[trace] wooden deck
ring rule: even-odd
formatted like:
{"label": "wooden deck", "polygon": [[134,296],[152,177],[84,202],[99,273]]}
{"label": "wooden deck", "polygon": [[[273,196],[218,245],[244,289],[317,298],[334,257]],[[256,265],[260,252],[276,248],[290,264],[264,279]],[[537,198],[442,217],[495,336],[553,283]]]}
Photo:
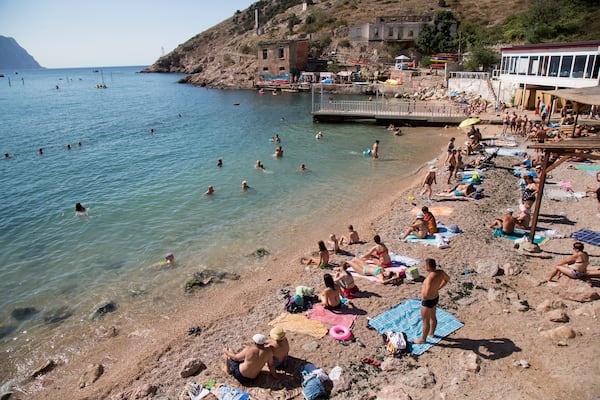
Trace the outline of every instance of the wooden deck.
{"label": "wooden deck", "polygon": [[452,124],[458,124],[467,117],[463,105],[454,105],[444,102],[429,102],[399,101],[380,98],[371,101],[335,100],[327,100],[320,102],[313,101],[312,115],[315,122],[340,122],[354,120],[371,120],[381,124],[393,123],[398,124],[442,126]]}

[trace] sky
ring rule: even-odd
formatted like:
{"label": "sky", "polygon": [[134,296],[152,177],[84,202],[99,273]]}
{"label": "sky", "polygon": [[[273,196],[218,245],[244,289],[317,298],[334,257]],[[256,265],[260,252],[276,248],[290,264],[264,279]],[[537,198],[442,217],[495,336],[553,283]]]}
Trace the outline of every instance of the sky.
{"label": "sky", "polygon": [[161,56],[168,53],[192,37],[234,15],[237,9],[242,11],[258,0],[172,0],[168,1],[132,0],[0,0],[0,35],[13,38],[43,67],[54,68],[151,65]]}

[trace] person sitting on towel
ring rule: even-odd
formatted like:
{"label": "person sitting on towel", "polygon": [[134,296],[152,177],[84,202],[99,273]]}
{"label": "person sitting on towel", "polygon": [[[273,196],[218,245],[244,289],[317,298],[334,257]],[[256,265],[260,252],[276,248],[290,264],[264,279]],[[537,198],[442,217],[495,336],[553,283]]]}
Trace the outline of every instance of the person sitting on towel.
{"label": "person sitting on towel", "polygon": [[427,206],[423,206],[421,210],[424,216],[423,220],[427,223],[428,233],[428,234],[432,235],[439,232],[438,231],[436,220],[434,216],[428,208]]}
{"label": "person sitting on towel", "polygon": [[411,232],[415,236],[420,239],[424,239],[428,234],[428,225],[424,218],[425,218],[424,212],[419,212],[416,217],[415,221],[400,235],[400,240],[405,240]]}
{"label": "person sitting on towel", "polygon": [[507,209],[506,214],[495,218],[493,222],[489,227],[493,229],[501,229],[502,233],[509,235],[513,235],[515,226],[517,222],[517,218],[514,218],[512,209]]}

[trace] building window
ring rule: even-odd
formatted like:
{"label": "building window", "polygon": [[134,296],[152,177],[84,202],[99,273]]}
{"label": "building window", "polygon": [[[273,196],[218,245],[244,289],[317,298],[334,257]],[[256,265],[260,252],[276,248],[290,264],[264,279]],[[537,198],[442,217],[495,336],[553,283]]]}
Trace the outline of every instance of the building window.
{"label": "building window", "polygon": [[269,71],[269,67],[263,67],[263,71]]}
{"label": "building window", "polygon": [[560,77],[570,77],[571,73],[571,70],[573,62],[573,56],[563,56],[562,58],[562,62],[560,70]]}
{"label": "building window", "polygon": [[556,77],[558,76],[560,61],[561,56],[551,56],[550,59],[549,67],[548,76],[552,77]]}
{"label": "building window", "polygon": [[573,70],[572,77],[575,78],[583,78],[584,74],[587,56],[585,55],[579,55],[575,57],[575,61],[573,66]]}
{"label": "building window", "polygon": [[540,59],[540,64],[538,72],[538,76],[547,76],[548,63],[549,57],[547,56],[542,56]]}
{"label": "building window", "polygon": [[515,75],[517,72],[516,67],[517,69],[517,63],[518,57],[516,56],[514,56],[510,58],[509,74],[511,74]]}
{"label": "building window", "polygon": [[597,79],[599,74],[600,68],[600,55],[596,55],[594,60],[594,64],[592,72],[592,77],[593,79]]}
{"label": "building window", "polygon": [[414,33],[413,30],[409,30],[408,33],[407,37],[408,36],[410,38],[414,37]]}
{"label": "building window", "polygon": [[279,71],[285,71],[286,68],[284,66],[280,66],[282,67],[279,67]]}
{"label": "building window", "polygon": [[279,59],[284,59],[285,57],[285,52],[283,47],[280,47],[278,50],[278,55]]}
{"label": "building window", "polygon": [[527,71],[528,63],[528,57],[526,56],[522,56],[518,58],[517,63],[518,61],[517,69],[517,73],[520,75],[525,75]]}
{"label": "building window", "polygon": [[527,75],[536,75],[538,71],[539,61],[539,56],[531,56],[529,60],[529,66],[528,70]]}
{"label": "building window", "polygon": [[393,27],[389,27],[388,30],[388,37],[393,38],[394,36],[394,31]]}
{"label": "building window", "polygon": [[263,49],[262,52],[262,56],[263,60],[268,58],[268,49]]}

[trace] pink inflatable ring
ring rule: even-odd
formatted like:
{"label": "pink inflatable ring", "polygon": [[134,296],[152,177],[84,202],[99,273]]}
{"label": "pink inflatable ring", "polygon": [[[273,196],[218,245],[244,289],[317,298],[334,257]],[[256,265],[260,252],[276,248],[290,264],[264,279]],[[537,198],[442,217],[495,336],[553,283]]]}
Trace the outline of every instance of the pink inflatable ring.
{"label": "pink inflatable ring", "polygon": [[329,335],[333,338],[337,340],[344,341],[349,340],[352,336],[350,329],[344,326],[340,325],[336,325],[331,327],[329,331]]}

